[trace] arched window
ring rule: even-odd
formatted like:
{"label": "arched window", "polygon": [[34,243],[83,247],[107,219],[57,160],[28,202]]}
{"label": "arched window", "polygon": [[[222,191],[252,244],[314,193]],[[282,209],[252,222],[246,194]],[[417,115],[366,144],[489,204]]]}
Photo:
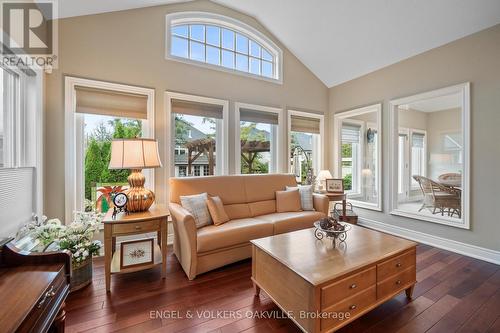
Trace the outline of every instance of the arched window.
{"label": "arched window", "polygon": [[224,70],[227,70],[273,80],[281,82],[282,51],[268,38],[255,29],[241,22],[228,17],[209,13],[198,13],[188,12],[167,15],[167,44],[166,57],[170,59],[193,62]]}

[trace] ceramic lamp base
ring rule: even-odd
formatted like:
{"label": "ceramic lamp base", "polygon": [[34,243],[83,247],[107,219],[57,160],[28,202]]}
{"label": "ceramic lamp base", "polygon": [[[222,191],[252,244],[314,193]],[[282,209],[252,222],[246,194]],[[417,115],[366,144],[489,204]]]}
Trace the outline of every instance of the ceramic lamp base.
{"label": "ceramic lamp base", "polygon": [[155,201],[155,196],[154,192],[144,187],[145,179],[144,175],[142,174],[141,170],[136,169],[131,171],[131,173],[127,179],[130,187],[125,193],[128,197],[127,210],[130,212],[140,212],[147,211]]}

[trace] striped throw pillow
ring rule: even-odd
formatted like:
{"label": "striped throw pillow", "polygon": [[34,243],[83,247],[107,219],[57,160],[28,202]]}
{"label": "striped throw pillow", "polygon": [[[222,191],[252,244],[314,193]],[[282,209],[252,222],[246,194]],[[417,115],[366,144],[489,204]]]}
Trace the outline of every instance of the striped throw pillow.
{"label": "striped throw pillow", "polygon": [[313,198],[313,192],[312,185],[303,185],[305,186],[291,187],[287,186],[285,190],[293,190],[298,188],[301,200],[301,204],[303,212],[304,211],[314,211]]}
{"label": "striped throw pillow", "polygon": [[212,220],[206,202],[208,198],[208,193],[201,193],[201,194],[185,196],[180,196],[181,205],[186,209],[193,215],[195,222],[197,228],[199,228],[212,224]]}

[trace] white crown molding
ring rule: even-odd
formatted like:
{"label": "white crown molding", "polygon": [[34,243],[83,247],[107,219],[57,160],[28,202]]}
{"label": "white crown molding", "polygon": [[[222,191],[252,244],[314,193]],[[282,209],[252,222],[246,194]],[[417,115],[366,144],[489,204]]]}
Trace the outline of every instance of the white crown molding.
{"label": "white crown molding", "polygon": [[360,217],[358,224],[365,227],[390,234],[398,236],[429,245],[454,252],[463,255],[486,261],[495,264],[500,265],[500,251],[498,251],[460,242],[413,230],[373,220]]}

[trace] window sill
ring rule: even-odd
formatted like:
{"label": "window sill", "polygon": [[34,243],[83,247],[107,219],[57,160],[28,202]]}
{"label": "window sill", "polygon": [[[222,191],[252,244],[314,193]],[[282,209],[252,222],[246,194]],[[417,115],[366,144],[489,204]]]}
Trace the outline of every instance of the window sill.
{"label": "window sill", "polygon": [[392,215],[410,218],[427,222],[431,222],[446,225],[464,229],[470,229],[470,226],[464,221],[463,216],[461,221],[457,222],[451,219],[444,216],[443,217],[437,216],[433,216],[423,215],[418,213],[406,211],[395,209],[390,212],[391,216]]}

